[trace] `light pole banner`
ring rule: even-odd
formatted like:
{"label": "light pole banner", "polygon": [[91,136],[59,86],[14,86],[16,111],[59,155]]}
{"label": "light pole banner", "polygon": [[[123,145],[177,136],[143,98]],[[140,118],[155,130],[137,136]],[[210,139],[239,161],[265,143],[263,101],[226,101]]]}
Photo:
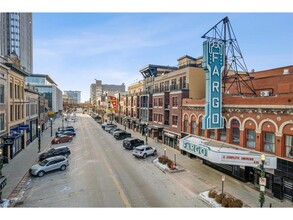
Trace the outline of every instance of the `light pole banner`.
{"label": "light pole banner", "polygon": [[224,120],[222,116],[222,73],[224,69],[225,55],[225,45],[222,40],[214,39],[207,39],[203,44],[203,67],[205,71],[206,75],[206,95],[205,114],[203,118],[203,129],[214,129],[223,128],[224,124]]}
{"label": "light pole banner", "polygon": [[108,110],[115,110],[116,112],[117,108],[117,101],[116,97],[112,96],[109,96],[108,106]]}

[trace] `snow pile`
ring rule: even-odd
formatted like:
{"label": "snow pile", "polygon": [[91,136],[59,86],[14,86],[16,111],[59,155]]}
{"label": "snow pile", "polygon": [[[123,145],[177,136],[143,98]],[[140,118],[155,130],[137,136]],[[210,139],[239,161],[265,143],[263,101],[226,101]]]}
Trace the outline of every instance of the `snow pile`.
{"label": "snow pile", "polygon": [[206,202],[213,207],[220,208],[222,208],[221,204],[217,203],[214,198],[210,198],[208,195],[209,191],[205,191],[205,192],[200,193],[200,197]]}

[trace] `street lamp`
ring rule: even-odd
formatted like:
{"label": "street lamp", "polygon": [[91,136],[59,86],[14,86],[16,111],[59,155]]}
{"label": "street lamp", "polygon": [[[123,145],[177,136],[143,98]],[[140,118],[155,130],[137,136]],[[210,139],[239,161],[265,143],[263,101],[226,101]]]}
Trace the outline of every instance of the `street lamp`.
{"label": "street lamp", "polygon": [[124,129],[126,132],[126,118],[124,118]]}
{"label": "street lamp", "polygon": [[148,144],[148,123],[146,123],[146,131],[145,135],[146,139],[146,144]]}
{"label": "street lamp", "polygon": [[164,148],[164,157],[166,157],[166,148]]}
{"label": "street lamp", "polygon": [[51,138],[52,136],[52,118],[50,118],[51,131]]}
{"label": "street lamp", "polygon": [[222,200],[223,202],[224,194],[224,187],[225,175],[222,175]]}
{"label": "street lamp", "polygon": [[259,197],[260,207],[262,208],[265,201],[265,188],[266,182],[264,166],[266,157],[265,156],[263,153],[261,156],[260,174],[259,182],[260,188],[260,193]]}
{"label": "street lamp", "polygon": [[41,145],[41,138],[40,125],[38,125],[38,137],[39,135],[38,142],[38,153],[40,153]]}

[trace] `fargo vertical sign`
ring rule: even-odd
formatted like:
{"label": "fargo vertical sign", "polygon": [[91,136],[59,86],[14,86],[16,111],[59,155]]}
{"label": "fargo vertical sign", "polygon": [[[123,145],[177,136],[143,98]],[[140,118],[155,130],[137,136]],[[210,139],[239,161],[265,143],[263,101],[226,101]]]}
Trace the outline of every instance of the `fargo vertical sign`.
{"label": "fargo vertical sign", "polygon": [[203,44],[203,65],[206,75],[206,95],[205,114],[203,120],[203,125],[202,123],[204,129],[210,129],[223,128],[224,122],[222,115],[222,73],[224,69],[225,55],[225,45],[222,40],[214,39],[207,39]]}

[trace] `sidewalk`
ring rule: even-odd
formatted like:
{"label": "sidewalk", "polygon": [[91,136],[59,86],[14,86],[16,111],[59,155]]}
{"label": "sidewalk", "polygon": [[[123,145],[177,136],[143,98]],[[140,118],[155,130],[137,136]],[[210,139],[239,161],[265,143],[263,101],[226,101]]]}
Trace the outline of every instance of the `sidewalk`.
{"label": "sidewalk", "polygon": [[[38,161],[38,138],[37,138],[32,142],[24,149],[20,152],[11,160],[10,160],[8,164],[4,164],[2,171],[3,175],[7,177],[7,184],[2,191],[2,200],[6,199],[10,200],[10,206],[13,206],[15,201],[23,187],[26,183],[29,176],[28,171],[30,167]],[[53,127],[52,138],[51,135],[51,129],[49,126],[41,135],[41,152],[49,149],[51,140],[54,137],[58,127],[62,126],[61,119],[59,118],[53,122]]]}
{"label": "sidewalk", "polygon": [[[240,181],[206,165],[202,163],[200,159],[190,158],[186,155],[182,155],[179,151],[173,148],[158,142],[148,136],[148,144],[155,147],[159,155],[164,155],[164,148],[166,148],[166,154],[170,159],[174,160],[174,154],[176,154],[176,163],[185,169],[185,171],[180,173],[172,174],[176,180],[189,189],[198,194],[211,189],[215,188],[221,192],[222,186],[222,175],[225,175],[224,190],[227,193],[238,199],[242,200],[248,207],[256,208],[260,207],[259,198],[259,191],[253,184],[249,183],[244,183]],[[271,203],[273,208],[276,207],[293,207],[293,204],[288,201],[281,201],[266,194],[265,199],[264,207],[269,207]],[[146,141],[145,136],[143,136],[139,133],[127,128],[126,131],[131,133],[133,138],[135,137]],[[120,129],[124,130],[124,126],[117,124]]]}

